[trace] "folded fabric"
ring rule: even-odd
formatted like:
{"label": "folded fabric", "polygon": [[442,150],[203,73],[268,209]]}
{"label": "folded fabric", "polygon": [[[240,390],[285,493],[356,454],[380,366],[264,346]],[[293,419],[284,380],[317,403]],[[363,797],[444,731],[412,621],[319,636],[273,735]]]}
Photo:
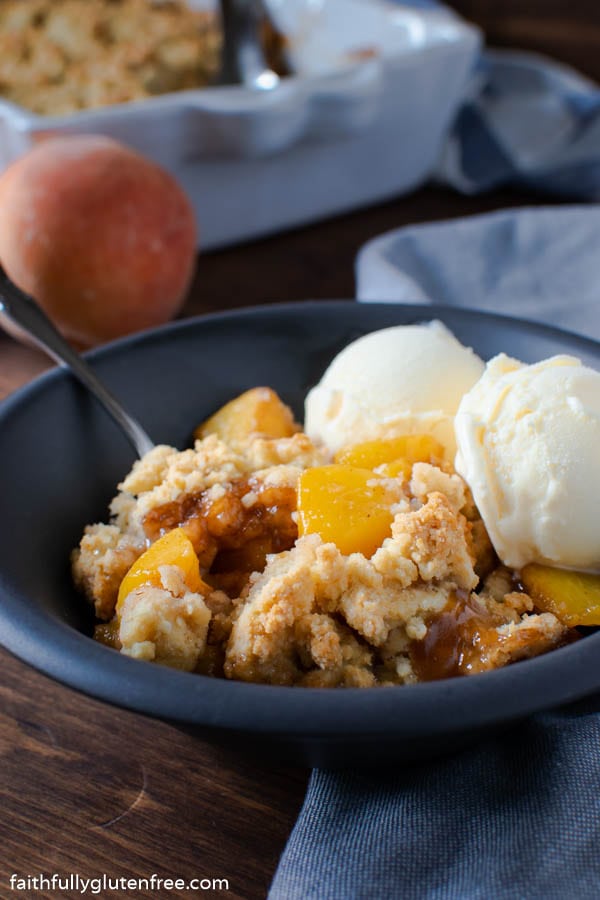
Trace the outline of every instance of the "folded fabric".
{"label": "folded fabric", "polygon": [[268,900],[550,900],[596,900],[600,895],[600,703],[587,703],[558,712],[541,715],[503,735],[449,758],[372,774],[315,771],[311,777],[307,797],[272,884]]}
{"label": "folded fabric", "polygon": [[356,265],[357,299],[365,301],[400,301],[408,303],[435,303],[453,306],[467,306],[558,325],[600,340],[600,208],[593,206],[560,207],[513,210],[446,222],[405,227],[377,238],[361,248]]}
{"label": "folded fabric", "polygon": [[522,186],[578,200],[596,200],[600,198],[600,91],[596,85],[569,68],[539,55],[509,51],[486,51],[482,56],[464,102],[443,150],[437,173],[438,179],[467,194],[473,194],[508,184]]}
{"label": "folded fabric", "polygon": [[[268,900],[512,900],[598,900],[600,885],[600,698],[535,717],[505,733],[448,758],[371,774],[313,771],[303,809],[281,859]],[[508,211],[464,220],[404,228],[375,240],[362,249],[357,262],[358,299],[435,303],[486,309],[563,325],[600,339],[600,210],[589,206]]]}
{"label": "folded fabric", "polygon": [[[568,67],[538,54],[516,51],[486,50],[481,56],[466,93],[465,100],[442,152],[436,175],[437,179],[466,194],[473,194],[509,184],[527,187],[576,200],[595,200],[600,198],[600,87]],[[419,8],[446,7],[435,0],[400,0],[401,4]]]}

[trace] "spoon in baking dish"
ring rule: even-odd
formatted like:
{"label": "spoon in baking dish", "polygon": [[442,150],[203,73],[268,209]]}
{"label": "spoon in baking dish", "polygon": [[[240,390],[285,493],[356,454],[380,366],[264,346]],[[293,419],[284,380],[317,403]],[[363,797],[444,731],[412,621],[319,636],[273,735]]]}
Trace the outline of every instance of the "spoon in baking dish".
{"label": "spoon in baking dish", "polygon": [[97,399],[120,427],[137,453],[141,457],[155,446],[153,442],[140,425],[122,406],[97,377],[87,363],[69,344],[57,330],[41,308],[33,299],[18,288],[0,267],[0,313],[13,324],[26,333],[33,342],[60,365],[69,368],[78,379]]}
{"label": "spoon in baking dish", "polygon": [[220,71],[215,82],[219,85],[240,85],[260,90],[271,90],[279,84],[279,76],[270,65],[267,58],[267,43],[281,37],[273,24],[264,0],[220,0],[223,41]]}

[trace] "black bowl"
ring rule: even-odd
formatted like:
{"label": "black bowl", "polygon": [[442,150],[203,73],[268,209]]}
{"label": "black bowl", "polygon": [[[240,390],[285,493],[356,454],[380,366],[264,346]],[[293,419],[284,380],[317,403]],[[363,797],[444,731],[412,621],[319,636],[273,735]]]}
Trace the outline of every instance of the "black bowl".
{"label": "black bowl", "polygon": [[[91,620],[70,582],[68,556],[87,522],[106,520],[107,504],[133,461],[132,451],[113,423],[66,371],[58,370],[41,377],[0,406],[0,454],[2,477],[0,500],[0,642],[17,656],[67,685],[104,700],[246,748],[258,747],[313,765],[376,764],[433,755],[540,710],[582,697],[600,688],[600,632],[541,657],[486,674],[411,686],[363,690],[285,688],[212,679],[129,659],[90,640]],[[254,385],[272,385],[301,417],[304,395],[341,347],[365,332],[392,325],[440,318],[463,341],[486,359],[501,350],[530,362],[558,353],[572,353],[600,369],[600,344],[552,328],[473,311],[402,305],[362,305],[352,302],[304,303],[252,309],[181,322],[119,342],[89,355],[93,368],[157,441],[185,448],[195,424],[235,395]]]}

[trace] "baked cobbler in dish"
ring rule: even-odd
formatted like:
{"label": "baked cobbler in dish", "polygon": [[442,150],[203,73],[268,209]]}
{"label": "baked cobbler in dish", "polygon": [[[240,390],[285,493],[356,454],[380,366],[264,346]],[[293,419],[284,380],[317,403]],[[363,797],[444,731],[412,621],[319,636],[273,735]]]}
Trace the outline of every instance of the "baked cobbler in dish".
{"label": "baked cobbler in dish", "polygon": [[332,451],[300,430],[288,408],[270,388],[254,388],[228,404],[197,429],[193,450],[158,446],[133,466],[111,504],[109,524],[88,525],[72,560],[74,581],[96,610],[96,638],[129,656],[194,672],[251,682],[319,687],[394,685],[479,673],[545,652],[577,637],[577,632],[526,592],[518,572],[500,564],[466,482],[455,471],[443,444],[431,434],[415,432],[360,441]]}
{"label": "baked cobbler in dish", "polygon": [[58,115],[141,99],[168,92],[205,86],[214,79],[220,64],[221,30],[215,14],[195,10],[182,0],[0,0],[0,96],[39,114]]}

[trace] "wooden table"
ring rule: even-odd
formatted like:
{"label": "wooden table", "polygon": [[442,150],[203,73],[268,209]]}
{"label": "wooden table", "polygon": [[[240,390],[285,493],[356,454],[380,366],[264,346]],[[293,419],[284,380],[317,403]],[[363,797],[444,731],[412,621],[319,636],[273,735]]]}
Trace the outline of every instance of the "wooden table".
{"label": "wooden table", "polygon": [[[10,893],[8,880],[13,873],[24,876],[78,873],[87,878],[105,874],[112,876],[219,877],[230,880],[227,896],[247,899],[264,897],[284,844],[301,805],[308,775],[306,770],[268,767],[239,753],[225,753],[164,724],[90,700],[56,684],[0,650],[2,669],[0,716],[0,897],[78,897],[73,891]],[[427,188],[388,204],[260,242],[200,257],[197,275],[184,314],[188,315],[258,303],[353,296],[353,262],[357,249],[371,237],[401,224],[460,216],[509,206],[539,202],[539,198],[516,192],[496,193],[480,199],[464,199],[442,189]],[[539,25],[554,11],[548,47],[568,58],[593,39],[585,27],[585,14],[596,15],[596,0],[572,2],[573,16],[565,23],[562,4],[548,0],[515,3],[457,1],[456,6],[492,27],[501,41],[504,21],[510,35],[526,38],[516,25],[539,11]],[[42,356],[0,335],[0,398],[48,367]],[[598,74],[596,55],[582,53],[591,74]],[[154,893],[160,897],[188,897],[192,894],[175,890]],[[104,897],[151,895],[131,891],[102,893]],[[530,43],[540,45],[538,32]]]}

